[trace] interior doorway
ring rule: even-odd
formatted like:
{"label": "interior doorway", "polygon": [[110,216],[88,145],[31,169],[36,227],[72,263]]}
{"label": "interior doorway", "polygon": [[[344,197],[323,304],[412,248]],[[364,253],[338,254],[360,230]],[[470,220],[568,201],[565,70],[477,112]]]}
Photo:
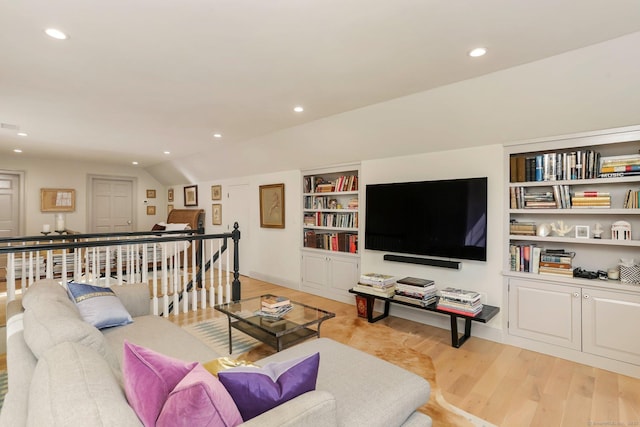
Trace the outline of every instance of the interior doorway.
{"label": "interior doorway", "polygon": [[88,194],[89,205],[88,209],[89,225],[89,233],[108,233],[131,232],[136,230],[136,219],[134,210],[135,200],[136,178],[120,177],[89,176],[89,183],[88,187],[90,194]]}
{"label": "interior doorway", "polygon": [[23,225],[21,219],[23,210],[20,208],[23,202],[22,189],[22,174],[13,172],[0,171],[0,237],[17,237],[24,234],[22,229]]}

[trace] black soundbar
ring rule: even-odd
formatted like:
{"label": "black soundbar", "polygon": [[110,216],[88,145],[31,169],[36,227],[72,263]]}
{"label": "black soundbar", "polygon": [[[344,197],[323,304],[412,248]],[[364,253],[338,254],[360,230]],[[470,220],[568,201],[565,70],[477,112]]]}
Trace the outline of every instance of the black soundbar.
{"label": "black soundbar", "polygon": [[461,269],[461,262],[427,258],[412,257],[389,254],[384,254],[384,260],[391,261],[425,265],[446,268],[457,269]]}

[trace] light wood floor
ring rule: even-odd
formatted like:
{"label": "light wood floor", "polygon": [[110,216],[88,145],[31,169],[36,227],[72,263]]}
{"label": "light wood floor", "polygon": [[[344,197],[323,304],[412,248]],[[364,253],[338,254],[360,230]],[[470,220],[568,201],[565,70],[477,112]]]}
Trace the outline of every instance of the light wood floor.
{"label": "light wood floor", "polygon": [[[379,322],[398,330],[419,336],[415,349],[431,357],[436,367],[437,381],[447,401],[498,426],[569,426],[610,425],[623,426],[640,425],[640,380],[522,349],[474,337],[470,339],[458,350],[450,346],[450,331],[399,318],[390,317]],[[355,306],[338,302],[241,276],[243,298],[268,293],[285,295],[292,299],[335,312],[337,317],[327,322],[337,322],[357,316]],[[221,315],[211,308],[203,312],[182,314],[170,318],[177,324],[183,325]],[[375,346],[376,336],[371,336],[371,343]]]}
{"label": "light wood floor", "polygon": [[[640,380],[526,350],[473,337],[459,349],[450,347],[450,331],[394,317],[390,317],[379,322],[399,331],[411,333],[416,337],[414,349],[431,357],[436,368],[437,382],[448,402],[499,426],[541,426],[640,426]],[[337,317],[326,322],[339,322],[356,317],[356,306],[338,302],[241,276],[243,298],[268,293],[285,295],[294,300],[335,312]],[[181,326],[222,315],[212,308],[195,312],[183,313],[168,318]],[[6,356],[0,354],[0,369],[6,369]],[[371,345],[376,346],[376,337],[371,335]]]}

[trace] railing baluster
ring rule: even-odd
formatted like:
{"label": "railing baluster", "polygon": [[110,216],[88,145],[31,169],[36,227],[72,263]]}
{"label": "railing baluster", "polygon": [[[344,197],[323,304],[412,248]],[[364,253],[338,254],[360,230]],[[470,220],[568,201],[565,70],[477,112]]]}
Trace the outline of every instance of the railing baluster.
{"label": "railing baluster", "polygon": [[215,279],[213,264],[214,266],[214,252],[213,239],[209,240],[210,246],[210,266],[209,270],[210,272],[209,295],[209,306],[212,307],[215,305],[214,282],[214,277]]}
{"label": "railing baluster", "polygon": [[157,278],[158,280],[157,273],[157,244],[152,244],[153,251],[152,276],[152,288],[153,314],[157,316],[159,312],[158,307],[158,288],[157,290],[158,283]]}
{"label": "railing baluster", "polygon": [[222,304],[223,302],[223,297],[222,274],[222,240],[218,239],[218,255],[219,253],[218,262],[218,304]]}

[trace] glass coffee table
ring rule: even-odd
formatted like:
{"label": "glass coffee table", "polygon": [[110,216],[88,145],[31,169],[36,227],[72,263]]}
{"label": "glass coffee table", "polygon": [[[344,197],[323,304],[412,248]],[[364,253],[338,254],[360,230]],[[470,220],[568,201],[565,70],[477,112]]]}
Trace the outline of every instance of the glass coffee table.
{"label": "glass coffee table", "polygon": [[312,337],[320,337],[320,328],[323,321],[335,317],[333,313],[297,302],[291,301],[292,309],[278,319],[273,319],[256,314],[261,308],[261,299],[271,295],[264,295],[259,297],[244,299],[234,302],[217,305],[214,308],[228,316],[229,338],[229,353],[232,354],[232,328],[245,333],[260,341],[269,345],[279,351]]}

